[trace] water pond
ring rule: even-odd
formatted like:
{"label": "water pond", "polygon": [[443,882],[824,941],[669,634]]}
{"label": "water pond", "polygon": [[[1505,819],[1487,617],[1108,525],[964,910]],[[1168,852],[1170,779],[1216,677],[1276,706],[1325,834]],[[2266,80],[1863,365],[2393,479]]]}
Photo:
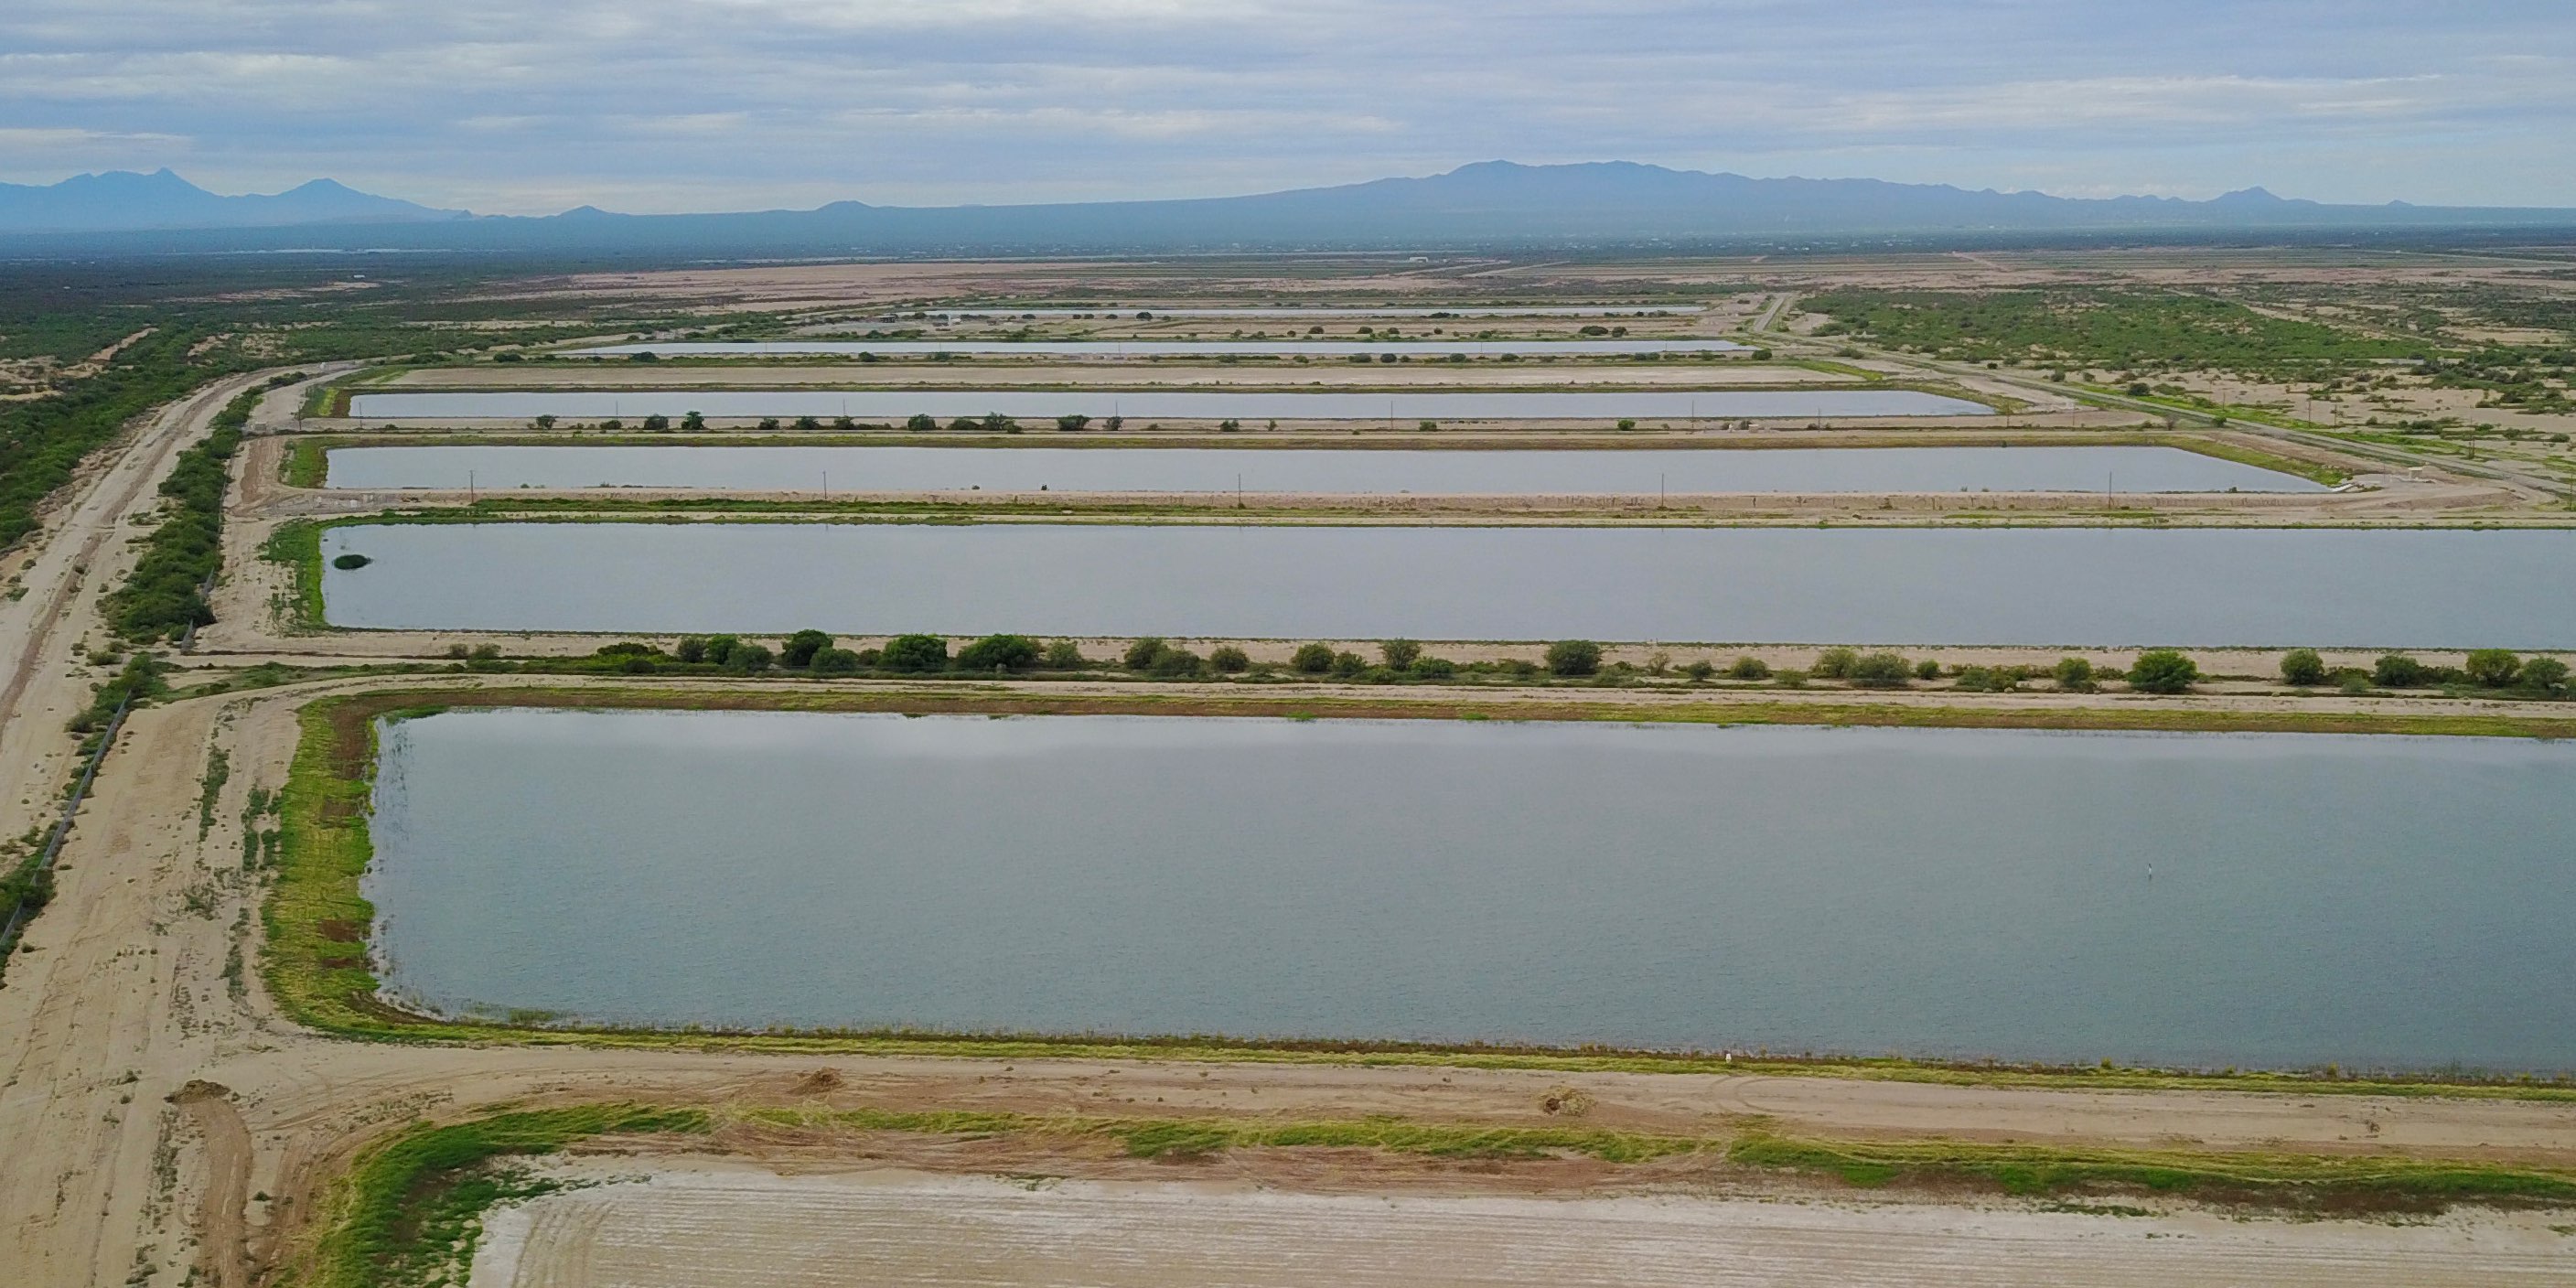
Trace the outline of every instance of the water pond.
{"label": "water pond", "polygon": [[843,492],[945,490],[1115,492],[1411,493],[1441,495],[2003,491],[2314,492],[2322,486],[2295,476],[2167,447],[1977,447],[1721,450],[1388,450],[690,445],[666,446],[396,446],[335,449],[328,454],[329,485],[342,488],[700,488],[748,491],[836,489]]}
{"label": "water pond", "polygon": [[2576,648],[2576,596],[2554,592],[2576,552],[2576,532],[2310,529],[1903,529],[990,523],[985,524],[512,522],[345,525],[324,531],[322,555],[365,554],[367,567],[322,571],[328,620],[347,627],[630,632],[834,630],[1286,638],[1556,639],[1825,643]]}
{"label": "water pond", "polygon": [[469,391],[360,393],[351,398],[350,415],[368,419],[528,419],[544,413],[565,418],[668,416],[676,420],[692,411],[713,417],[854,417],[883,423],[925,413],[944,422],[994,413],[1044,424],[1064,415],[1121,416],[1129,420],[1384,420],[1409,429],[1418,420],[1539,419],[1651,419],[1949,417],[1992,415],[1986,404],[1913,390],[1482,392],[1393,393],[1215,392],[1140,390],[784,390]]}
{"label": "water pond", "polygon": [[368,883],[392,994],[450,1012],[528,1008],[604,1022],[1521,1041],[2195,1065],[2560,1069],[2576,1066],[2576,792],[2576,746],[2502,740],[1094,717],[959,718],[787,713],[509,710],[435,714],[384,729]]}

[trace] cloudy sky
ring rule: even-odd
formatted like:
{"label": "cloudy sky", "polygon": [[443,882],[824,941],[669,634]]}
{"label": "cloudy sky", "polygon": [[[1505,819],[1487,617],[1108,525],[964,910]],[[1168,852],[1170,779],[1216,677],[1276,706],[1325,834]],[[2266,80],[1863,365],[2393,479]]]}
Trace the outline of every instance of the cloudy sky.
{"label": "cloudy sky", "polygon": [[973,0],[7,0],[0,4],[0,181],[50,182],[83,170],[172,168],[218,191],[269,191],[324,174],[376,192],[492,213],[544,213],[584,203],[631,211],[749,209],[843,200],[919,204],[1227,194],[1441,171],[1466,162],[1624,159],[1757,175],[1861,176],[2060,193],[2207,196],[2249,184],[2328,201],[2576,206],[2576,3],[2562,0]]}

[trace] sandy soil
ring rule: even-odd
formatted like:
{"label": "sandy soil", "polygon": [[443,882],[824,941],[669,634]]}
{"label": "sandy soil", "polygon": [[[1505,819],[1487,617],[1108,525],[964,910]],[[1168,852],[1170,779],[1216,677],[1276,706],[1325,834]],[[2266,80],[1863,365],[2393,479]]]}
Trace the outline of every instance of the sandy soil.
{"label": "sandy soil", "polygon": [[677,1288],[719,1280],[746,1288],[817,1284],[1055,1286],[1487,1285],[1782,1286],[1844,1284],[1990,1286],[2138,1283],[2169,1285],[2490,1285],[2564,1282],[2570,1241],[2532,1217],[2459,1219],[2395,1228],[2246,1225],[2204,1215],[2118,1217],[2011,1209],[1926,1209],[1824,1202],[1769,1202],[1692,1196],[1560,1198],[1407,1194],[1391,1197],[1299,1193],[1237,1183],[1042,1181],[950,1177],[895,1169],[800,1177],[724,1168],[658,1169],[646,1180],[612,1180],[621,1170],[606,1164],[563,1171],[606,1184],[542,1198],[498,1216],[474,1265],[469,1288]]}

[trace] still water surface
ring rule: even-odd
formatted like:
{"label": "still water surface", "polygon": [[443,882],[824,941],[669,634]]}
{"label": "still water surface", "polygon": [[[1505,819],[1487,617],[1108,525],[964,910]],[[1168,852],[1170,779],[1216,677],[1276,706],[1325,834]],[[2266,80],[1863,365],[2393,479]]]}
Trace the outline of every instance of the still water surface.
{"label": "still water surface", "polygon": [[1868,417],[1993,415],[1993,408],[1967,400],[1910,390],[1335,393],[1114,390],[789,390],[647,390],[427,392],[361,393],[351,398],[351,416],[362,418],[480,418],[684,416],[693,411],[712,417],[855,417],[888,422],[923,413],[943,420],[996,413],[1038,422],[1069,414],[1186,420],[1391,420],[1409,428],[1417,420],[1526,419]]}
{"label": "still water surface", "polygon": [[1699,339],[1469,340],[1202,340],[1014,341],[958,338],[933,340],[679,342],[611,345],[570,350],[573,355],[619,356],[648,351],[665,356],[737,356],[771,354],[842,355],[913,355],[937,353],[1014,356],[1281,356],[1346,357],[1355,354],[1581,356],[1735,352],[1748,347],[1731,341]]}
{"label": "still water surface", "polygon": [[1622,494],[1756,492],[2101,491],[2323,491],[2312,481],[2171,447],[1982,447],[1724,450],[1399,450],[714,446],[449,446],[339,448],[328,453],[328,483],[345,489],[626,487],[755,490],[921,491],[976,488],[999,491],[1244,491],[1281,493]]}
{"label": "still water surface", "polygon": [[2576,792],[2576,746],[2501,740],[1080,717],[978,718],[723,712],[482,711],[403,721],[384,730],[369,886],[393,994],[441,1009],[534,1008],[599,1022],[1499,1040],[2248,1065],[2576,1067]]}
{"label": "still water surface", "polygon": [[[1281,638],[1594,639],[1815,643],[2576,648],[2576,595],[2562,593],[2576,532],[2294,529],[1897,529],[1218,525],[569,522],[355,525],[323,532],[324,596],[331,623],[370,628],[668,632],[829,630]],[[374,561],[355,571],[326,566],[344,552]]]}

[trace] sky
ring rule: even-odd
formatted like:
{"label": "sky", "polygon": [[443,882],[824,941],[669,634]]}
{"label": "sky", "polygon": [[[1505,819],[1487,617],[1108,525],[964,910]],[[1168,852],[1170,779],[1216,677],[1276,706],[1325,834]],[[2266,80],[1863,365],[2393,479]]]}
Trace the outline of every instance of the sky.
{"label": "sky", "polygon": [[0,6],[0,182],[45,183],[87,170],[171,168],[217,192],[274,191],[322,175],[390,196],[487,213],[550,213],[585,203],[634,213],[805,207],[842,199],[901,205],[1211,196],[1434,173],[1470,162],[1628,160],[1760,176],[1865,177],[2083,195],[2209,196],[2250,185],[2323,201],[2576,207],[2576,2],[2541,0],[1082,0],[8,0]]}

